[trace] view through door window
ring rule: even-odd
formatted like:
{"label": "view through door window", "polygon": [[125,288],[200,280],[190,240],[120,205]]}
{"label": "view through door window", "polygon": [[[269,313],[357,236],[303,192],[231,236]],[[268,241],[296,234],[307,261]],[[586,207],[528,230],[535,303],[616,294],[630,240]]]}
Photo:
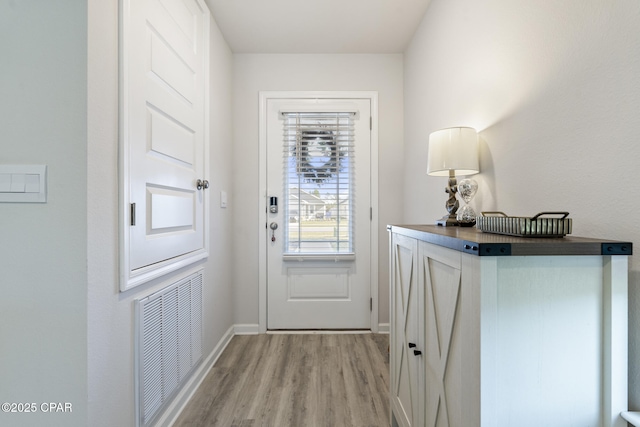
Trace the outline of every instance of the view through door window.
{"label": "view through door window", "polygon": [[353,174],[355,165],[354,148],[354,113],[284,113],[284,155],[285,211],[286,219],[284,252],[291,254],[323,254],[352,255],[354,251],[353,233],[354,229],[354,201]]}

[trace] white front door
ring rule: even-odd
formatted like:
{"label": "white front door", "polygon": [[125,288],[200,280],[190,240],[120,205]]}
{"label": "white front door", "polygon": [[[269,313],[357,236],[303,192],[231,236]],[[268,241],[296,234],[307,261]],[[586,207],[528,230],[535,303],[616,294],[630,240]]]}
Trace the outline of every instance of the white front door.
{"label": "white front door", "polygon": [[371,99],[268,99],[266,108],[267,212],[266,236],[267,276],[267,329],[370,329],[370,299],[371,205],[370,182],[371,136],[370,125]]}

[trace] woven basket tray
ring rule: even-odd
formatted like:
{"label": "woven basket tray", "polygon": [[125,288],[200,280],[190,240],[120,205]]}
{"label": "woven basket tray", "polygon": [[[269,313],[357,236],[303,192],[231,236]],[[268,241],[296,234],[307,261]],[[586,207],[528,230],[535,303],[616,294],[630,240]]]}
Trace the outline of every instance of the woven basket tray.
{"label": "woven basket tray", "polygon": [[[532,217],[511,217],[502,212],[496,211],[482,212],[482,216],[478,216],[476,220],[476,227],[484,232],[491,233],[523,237],[563,237],[568,234],[571,234],[572,224],[572,219],[568,218],[569,212],[542,212]],[[541,217],[548,215],[561,215],[561,217]]]}

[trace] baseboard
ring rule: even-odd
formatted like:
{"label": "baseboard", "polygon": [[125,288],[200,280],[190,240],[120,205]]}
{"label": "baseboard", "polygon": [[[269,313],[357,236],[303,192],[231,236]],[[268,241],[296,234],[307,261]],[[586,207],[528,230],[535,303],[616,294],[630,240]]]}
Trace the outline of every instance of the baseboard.
{"label": "baseboard", "polygon": [[259,334],[259,325],[257,324],[237,324],[233,326],[235,334],[236,335],[255,335]]}
{"label": "baseboard", "polygon": [[191,377],[184,386],[154,425],[156,427],[167,427],[173,425],[211,369],[231,340],[234,335],[234,326],[231,326],[223,336],[213,350],[194,372]]}
{"label": "baseboard", "polygon": [[390,331],[390,324],[388,323],[380,323],[378,326],[378,333],[384,334],[388,334]]}

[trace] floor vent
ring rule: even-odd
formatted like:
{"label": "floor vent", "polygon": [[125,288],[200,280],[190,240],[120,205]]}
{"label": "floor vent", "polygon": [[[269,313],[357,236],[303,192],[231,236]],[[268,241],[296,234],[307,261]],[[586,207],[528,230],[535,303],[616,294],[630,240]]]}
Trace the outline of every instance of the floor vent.
{"label": "floor vent", "polygon": [[173,284],[143,299],[135,300],[136,314],[136,407],[138,426],[149,426],[178,391],[192,369],[202,357],[202,272],[200,271]]}

